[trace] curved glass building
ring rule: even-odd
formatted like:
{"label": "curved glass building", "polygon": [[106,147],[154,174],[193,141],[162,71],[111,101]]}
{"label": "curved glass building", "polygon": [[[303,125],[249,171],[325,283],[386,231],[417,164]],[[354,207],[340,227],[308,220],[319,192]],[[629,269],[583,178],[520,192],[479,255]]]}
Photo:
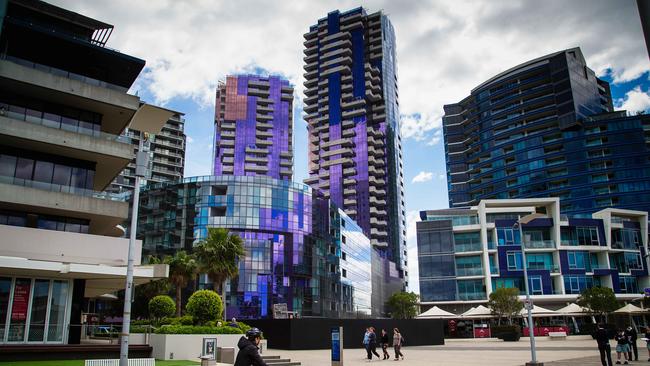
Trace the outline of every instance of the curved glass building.
{"label": "curved glass building", "polygon": [[[158,184],[146,187],[141,194],[138,237],[142,239],[144,255],[171,255],[179,249],[190,251],[197,242],[206,237],[208,228],[226,228],[243,237],[247,255],[240,260],[239,277],[231,281],[227,287],[227,316],[241,318],[267,318],[273,316],[273,304],[287,304],[287,310],[299,316],[347,317],[371,314],[371,248],[370,241],[355,222],[328,200],[305,184],[258,176],[208,176],[187,178],[180,182]],[[204,275],[200,277],[200,286],[211,287]]]}
{"label": "curved glass building", "polygon": [[596,77],[594,72],[588,68],[579,47],[558,52],[524,63],[493,77],[472,90],[468,97],[456,104],[446,105],[443,122],[450,208],[472,207],[484,199],[501,199],[554,196],[562,199],[562,212],[571,216],[591,217],[591,213],[606,207],[624,208],[646,211],[650,210],[650,153],[645,130],[650,127],[650,120],[645,116],[626,116],[624,112],[613,112],[611,95],[608,83]]}

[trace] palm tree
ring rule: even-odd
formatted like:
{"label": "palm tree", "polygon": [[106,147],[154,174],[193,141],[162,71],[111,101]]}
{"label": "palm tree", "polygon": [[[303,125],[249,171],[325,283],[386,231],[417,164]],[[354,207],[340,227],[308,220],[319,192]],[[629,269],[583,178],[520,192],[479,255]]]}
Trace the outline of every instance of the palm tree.
{"label": "palm tree", "polygon": [[197,265],[196,261],[192,255],[188,255],[185,251],[177,251],[174,256],[165,258],[165,263],[169,265],[169,281],[175,286],[176,294],[176,312],[177,317],[181,317],[182,295],[182,289],[187,285],[188,281],[194,277],[197,272]]}
{"label": "palm tree", "polygon": [[238,258],[246,255],[243,239],[239,236],[229,232],[229,230],[222,228],[208,228],[208,234],[206,238],[198,243],[194,248],[194,254],[198,263],[200,273],[206,273],[212,282],[215,290],[222,295],[225,308],[225,293],[224,284],[227,279],[233,278],[238,275]]}

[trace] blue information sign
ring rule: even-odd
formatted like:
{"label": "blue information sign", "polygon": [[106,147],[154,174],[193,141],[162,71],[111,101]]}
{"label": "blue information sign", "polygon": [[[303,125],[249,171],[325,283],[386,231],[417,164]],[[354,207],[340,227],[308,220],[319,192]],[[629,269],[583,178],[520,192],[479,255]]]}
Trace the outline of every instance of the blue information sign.
{"label": "blue information sign", "polygon": [[644,290],[645,296],[650,296],[650,288],[645,288]]}
{"label": "blue information sign", "polygon": [[340,346],[340,331],[338,327],[336,328],[332,328],[331,331],[331,343],[332,341],[331,350],[331,361],[341,361]]}

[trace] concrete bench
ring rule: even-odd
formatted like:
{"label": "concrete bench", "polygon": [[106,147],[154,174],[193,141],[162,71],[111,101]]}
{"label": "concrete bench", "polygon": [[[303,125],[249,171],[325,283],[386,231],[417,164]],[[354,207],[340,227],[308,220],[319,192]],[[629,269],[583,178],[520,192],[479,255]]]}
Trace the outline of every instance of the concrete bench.
{"label": "concrete bench", "polygon": [[[96,359],[94,360],[85,360],[85,366],[119,366],[119,359]],[[155,366],[155,358],[140,358],[138,359],[128,359],[128,366]]]}
{"label": "concrete bench", "polygon": [[566,339],[567,335],[566,332],[549,332],[548,335],[551,340],[555,340]]}
{"label": "concrete bench", "polygon": [[217,347],[216,353],[217,357],[217,362],[221,363],[225,363],[234,364],[235,360],[235,351],[234,347]]}

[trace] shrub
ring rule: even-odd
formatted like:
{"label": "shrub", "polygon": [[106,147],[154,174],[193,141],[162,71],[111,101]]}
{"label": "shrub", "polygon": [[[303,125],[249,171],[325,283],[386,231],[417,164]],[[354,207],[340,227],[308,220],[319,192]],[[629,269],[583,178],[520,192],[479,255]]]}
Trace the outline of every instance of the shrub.
{"label": "shrub", "polygon": [[148,333],[149,331],[149,327],[151,326],[145,325],[131,325],[130,329],[130,333]]}
{"label": "shrub", "polygon": [[241,322],[237,322],[237,323],[239,327],[242,331],[244,333],[246,333],[249,329],[253,328],[251,326],[245,323]]}
{"label": "shrub", "polygon": [[156,319],[160,319],[171,316],[175,313],[176,309],[175,303],[171,297],[164,295],[159,295],[152,298],[149,302],[148,306],[150,315]]}
{"label": "shrub", "polygon": [[240,329],[227,326],[218,327],[206,326],[198,326],[176,325],[163,325],[154,332],[160,334],[243,334],[242,330]]}
{"label": "shrub", "polygon": [[194,321],[192,316],[190,315],[184,315],[186,316],[178,317],[167,317],[162,319],[159,323],[161,325],[193,325]]}
{"label": "shrub", "polygon": [[188,301],[186,308],[188,314],[190,314],[198,325],[205,325],[208,321],[218,319],[220,318],[223,310],[223,306],[221,298],[216,292],[209,290],[200,290],[191,295]]}
{"label": "shrub", "polygon": [[517,341],[521,336],[521,330],[520,326],[516,325],[498,325],[491,328],[492,336],[501,339],[505,341]]}

